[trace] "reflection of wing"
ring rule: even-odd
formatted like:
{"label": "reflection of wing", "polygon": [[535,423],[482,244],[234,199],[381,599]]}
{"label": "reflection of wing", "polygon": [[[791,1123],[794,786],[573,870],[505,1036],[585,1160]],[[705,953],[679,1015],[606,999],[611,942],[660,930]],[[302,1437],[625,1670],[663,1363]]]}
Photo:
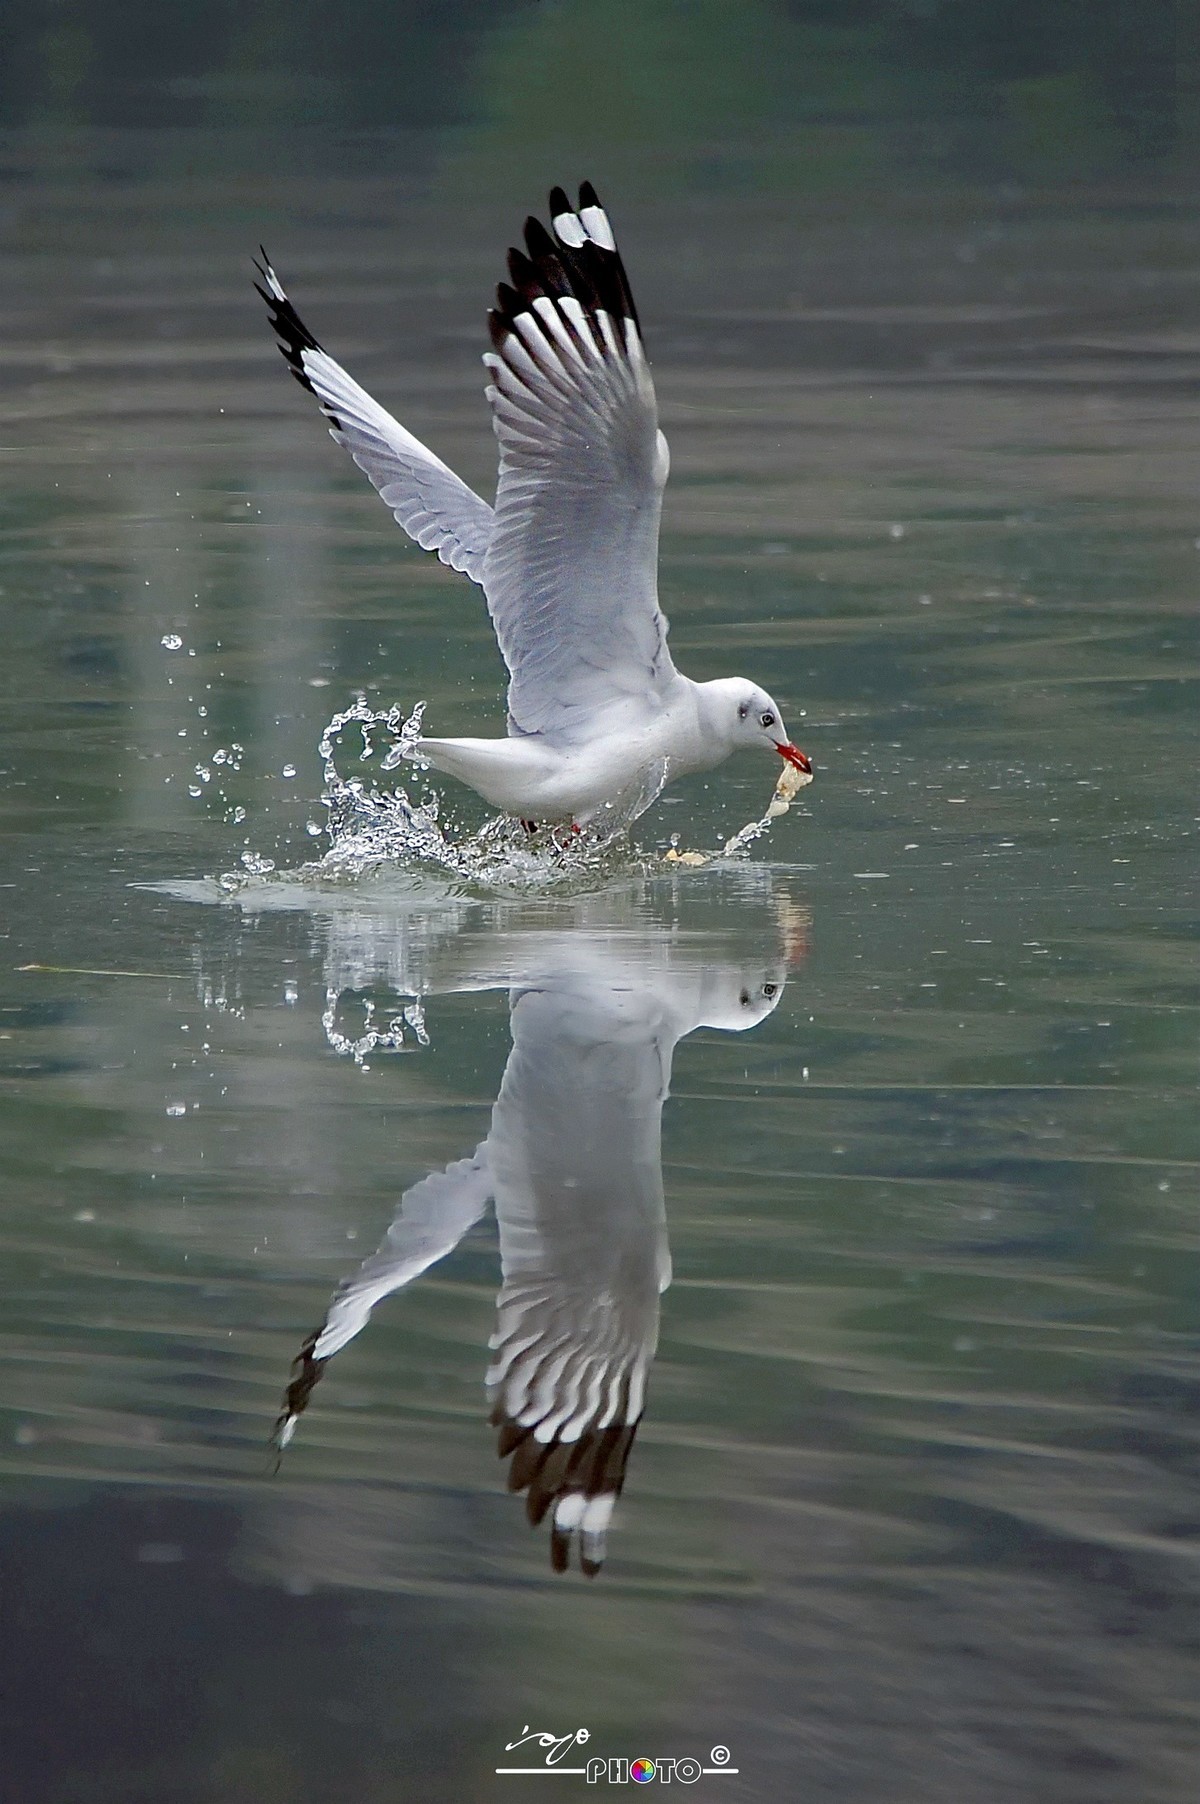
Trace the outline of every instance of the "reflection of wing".
{"label": "reflection of wing", "polygon": [[543,904],[518,930],[507,903],[492,916],[477,903],[447,923],[447,900],[439,893],[431,929],[406,901],[398,914],[351,911],[331,938],[326,979],[364,988],[379,980],[409,994],[510,989],[512,1046],[487,1140],[467,1159],[412,1187],[384,1244],[335,1298],[325,1322],[301,1352],[276,1435],[285,1445],[328,1359],[364,1326],[374,1304],[448,1252],[494,1197],[503,1269],[488,1384],[501,1457],[510,1460],[509,1488],[524,1492],[531,1521],[551,1515],[551,1562],[562,1571],[576,1536],[580,1567],[591,1576],[604,1561],[609,1524],[639,1422],[658,1336],[660,1295],[670,1281],[661,1166],[661,1119],[675,1044],[701,1025],[732,1033],[754,1027],[777,1006],[786,973],[775,963],[732,962],[714,942],[645,926],[592,897],[576,905],[570,927],[547,927]]}
{"label": "reflection of wing", "polygon": [[508,1486],[527,1492],[527,1512],[534,1523],[552,1508],[551,1554],[556,1570],[566,1568],[571,1537],[578,1532],[582,1570],[593,1575],[605,1556],[605,1536],[643,1405],[647,1374],[657,1344],[660,1294],[670,1279],[662,1189],[660,1127],[673,1041],[653,989],[565,981],[513,997],[513,1045],[487,1143],[500,1233],[503,1279],[488,1380],[501,1457],[512,1455]]}
{"label": "reflection of wing", "polygon": [[323,1325],[307,1339],[298,1357],[275,1433],[276,1445],[282,1450],[292,1438],[296,1423],[329,1359],[361,1331],[377,1303],[405,1285],[452,1251],[482,1213],[492,1193],[492,1182],[485,1155],[485,1145],[480,1145],[473,1158],[460,1160],[418,1182],[403,1194],[399,1210],[379,1248],[335,1294]]}
{"label": "reflection of wing", "polygon": [[254,284],[268,305],[283,355],[297,380],[317,398],[335,440],[346,447],[406,532],[423,548],[436,551],[441,561],[479,581],[492,527],[493,510],[428,449],[368,395],[320,345],[296,312],[264,254],[259,268],[267,287]]}

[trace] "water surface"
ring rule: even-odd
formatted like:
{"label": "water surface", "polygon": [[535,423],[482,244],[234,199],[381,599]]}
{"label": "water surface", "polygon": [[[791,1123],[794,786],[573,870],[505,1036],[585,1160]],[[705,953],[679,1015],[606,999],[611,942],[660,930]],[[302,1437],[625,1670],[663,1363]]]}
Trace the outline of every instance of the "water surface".
{"label": "water surface", "polygon": [[[774,772],[747,758],[669,793],[635,831],[642,853],[572,893],[498,895],[425,869],[292,877],[322,851],[320,729],[360,689],[375,707],[424,699],[439,731],[499,729],[500,665],[475,592],[406,545],[284,375],[246,283],[245,252],[261,237],[330,348],[481,488],[493,464],[477,369],[482,305],[531,193],[493,202],[358,173],[291,186],[287,172],[205,175],[115,133],[103,168],[67,179],[10,145],[5,230],[3,895],[0,985],[6,1337],[1,1534],[13,1662],[4,1739],[16,1799],[492,1798],[505,1748],[529,1724],[621,1756],[731,1754],[739,1773],[701,1782],[696,1797],[1175,1803],[1195,1793],[1197,1275],[1194,948],[1196,591],[1194,226],[1149,191],[939,197],[841,218],[782,196],[612,199],[643,314],[674,460],[664,525],[663,589],[677,662],[698,678],[738,668],[768,684],[819,770],[815,785],[745,863],[671,875],[656,866],[670,836],[709,848],[761,811]],[[392,1222],[401,1195],[487,1140],[521,997],[565,990],[591,1023],[586,1045],[545,1034],[531,1117],[556,1157],[586,1123],[596,1210],[662,1197],[663,1219],[631,1265],[650,1313],[670,1254],[641,1421],[600,1573],[553,1572],[548,1534],[507,1491],[484,1383],[500,1278],[497,1226],[487,1213],[344,1346],[314,1389],[278,1470],[268,1445],[295,1355]],[[746,1032],[726,1018],[768,982],[777,988]],[[223,893],[244,852],[276,869]],[[483,819],[470,797],[444,792],[463,834]],[[720,994],[659,1024],[666,994]]]}

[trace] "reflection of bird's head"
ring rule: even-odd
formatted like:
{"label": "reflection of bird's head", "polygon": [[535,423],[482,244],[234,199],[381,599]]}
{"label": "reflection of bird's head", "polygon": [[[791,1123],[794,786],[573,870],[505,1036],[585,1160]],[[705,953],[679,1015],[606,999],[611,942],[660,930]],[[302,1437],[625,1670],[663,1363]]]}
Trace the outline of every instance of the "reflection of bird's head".
{"label": "reflection of bird's head", "polygon": [[741,1032],[755,1026],[771,1013],[777,1005],[785,983],[786,973],[782,966],[767,966],[756,969],[717,968],[706,971],[701,985],[699,1025],[728,1032]]}

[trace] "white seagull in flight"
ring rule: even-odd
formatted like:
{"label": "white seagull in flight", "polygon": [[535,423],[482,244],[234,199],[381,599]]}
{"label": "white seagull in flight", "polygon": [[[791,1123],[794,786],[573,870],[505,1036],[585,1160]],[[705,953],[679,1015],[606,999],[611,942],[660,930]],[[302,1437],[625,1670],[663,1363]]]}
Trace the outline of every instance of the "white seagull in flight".
{"label": "white seagull in flight", "polygon": [[261,293],[293,376],[318,399],[336,441],[344,445],[413,540],[481,585],[509,674],[507,738],[419,738],[413,749],[435,768],[464,781],[493,806],[526,822],[585,824],[607,807],[633,819],[676,776],[714,768],[740,747],[768,747],[808,776],[811,762],[789,739],[776,701],[754,682],[733,676],[696,684],[674,667],[656,591],[659,523],[669,458],[631,294],[611,226],[590,183],[583,183],[577,210],[560,187],[551,191],[552,234],[534,217],[525,224],[525,252],[513,248],[489,323],[494,349],[483,357],[500,457],[496,504],[492,508],[357,385],[304,326],[263,252]]}

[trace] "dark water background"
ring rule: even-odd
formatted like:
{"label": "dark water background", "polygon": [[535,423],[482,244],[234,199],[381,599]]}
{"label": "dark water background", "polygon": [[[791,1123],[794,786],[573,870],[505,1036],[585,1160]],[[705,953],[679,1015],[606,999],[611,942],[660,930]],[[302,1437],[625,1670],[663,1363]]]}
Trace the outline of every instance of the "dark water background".
{"label": "dark water background", "polygon": [[[588,1731],[602,1754],[701,1755],[724,1743],[739,1771],[692,1787],[695,1798],[1177,1804],[1196,1796],[1197,1716],[1196,582],[1200,573],[1197,62],[1169,5],[317,5],[49,7],[21,0],[0,63],[0,620],[0,1111],[5,1358],[0,1470],[4,1804],[540,1798],[548,1782],[494,1776],[521,1728]],[[288,870],[320,850],[320,727],[360,687],[377,703],[424,698],[442,731],[499,731],[501,670],[478,596],[406,543],[283,373],[247,277],[262,238],[320,336],[368,387],[486,494],[495,462],[481,392],[482,313],[506,245],[550,183],[588,175],[612,207],[642,314],[672,453],[661,575],[676,661],[697,678],[741,668],[777,694],[819,780],[746,866],[673,878],[614,873],[593,896],[507,902],[399,873],[320,887],[273,882],[216,906],[180,887],[254,854]],[[720,976],[787,970],[775,1011],[745,1036],[700,1029],[677,1046],[662,1161],[673,1264],[647,1409],[603,1573],[558,1577],[503,1483],[481,1386],[498,1277],[490,1225],[377,1317],[328,1372],[277,1475],[266,1448],[290,1362],[334,1287],[381,1238],[401,1190],[482,1138],[509,1052],[509,984],[562,971],[576,948],[637,993],[666,959]],[[760,810],[771,776],[750,758],[677,788],[638,827],[641,845],[712,844]],[[358,1064],[333,1046],[417,995],[426,1034]]]}

